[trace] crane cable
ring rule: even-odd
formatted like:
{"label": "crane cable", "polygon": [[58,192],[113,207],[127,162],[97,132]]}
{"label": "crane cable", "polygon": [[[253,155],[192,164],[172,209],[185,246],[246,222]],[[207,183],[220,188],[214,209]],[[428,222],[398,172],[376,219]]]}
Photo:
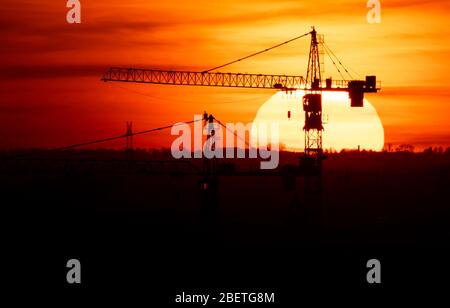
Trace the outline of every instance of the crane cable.
{"label": "crane cable", "polygon": [[226,130],[230,132],[235,136],[246,144],[249,148],[251,147],[249,143],[244,139],[240,136],[234,131],[230,129],[220,121],[216,118],[214,116],[214,120],[220,125],[223,126]]}
{"label": "crane cable", "polygon": [[202,72],[203,73],[207,73],[211,71],[216,70],[223,67],[228,66],[232,64],[236,63],[254,56],[258,55],[276,48],[289,43],[296,40],[311,34],[311,32],[309,32],[302,35],[296,37],[284,42],[271,47],[260,51],[249,55],[238,59],[219,66],[211,68]]}
{"label": "crane cable", "polygon": [[[343,80],[346,81],[346,79],[341,72],[339,68],[331,56],[329,52],[326,48],[324,48],[325,51],[335,67]],[[326,47],[324,45],[322,46]]]}
{"label": "crane cable", "polygon": [[340,60],[328,46],[328,45],[324,42],[322,43],[325,49],[326,50],[327,50],[332,54],[342,67],[345,71],[350,77],[352,80],[353,78],[353,77],[342,63]]}

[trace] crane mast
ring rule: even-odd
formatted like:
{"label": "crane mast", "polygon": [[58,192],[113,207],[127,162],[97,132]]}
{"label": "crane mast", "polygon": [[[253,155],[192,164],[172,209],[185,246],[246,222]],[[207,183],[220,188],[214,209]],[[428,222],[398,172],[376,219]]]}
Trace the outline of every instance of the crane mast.
{"label": "crane mast", "polygon": [[319,44],[316,30],[314,28],[311,32],[311,41],[309,58],[308,63],[306,79],[307,85],[303,99],[303,109],[305,113],[305,121],[303,129],[305,133],[305,155],[309,157],[314,155],[320,164],[322,153],[322,134],[323,130],[322,115],[322,89],[321,85],[322,79],[322,71],[323,65],[321,59],[323,55],[319,50]]}

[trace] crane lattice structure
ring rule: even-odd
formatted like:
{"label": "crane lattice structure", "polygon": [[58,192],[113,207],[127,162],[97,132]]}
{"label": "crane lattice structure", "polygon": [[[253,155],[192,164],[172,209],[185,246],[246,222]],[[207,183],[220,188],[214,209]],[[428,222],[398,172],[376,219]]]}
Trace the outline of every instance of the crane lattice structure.
{"label": "crane lattice structure", "polygon": [[[376,76],[366,76],[365,80],[334,80],[330,78],[323,80],[323,55],[325,50],[341,76],[343,76],[332,55],[337,61],[346,71],[350,75],[340,61],[324,42],[323,35],[318,35],[314,27],[311,31],[282,43],[228,63],[200,72],[128,68],[112,67],[105,72],[102,79],[104,81],[184,86],[230,87],[237,88],[268,89],[289,92],[300,90],[306,92],[302,98],[303,110],[305,114],[305,122],[303,128],[305,136],[305,157],[316,162],[321,170],[321,160],[323,155],[322,136],[323,129],[322,114],[322,91],[329,91],[348,92],[352,107],[363,107],[364,93],[375,93],[381,89],[380,83],[376,81]],[[218,69],[263,53],[309,35],[311,36],[311,42],[306,77],[294,75],[232,73],[212,72]]]}

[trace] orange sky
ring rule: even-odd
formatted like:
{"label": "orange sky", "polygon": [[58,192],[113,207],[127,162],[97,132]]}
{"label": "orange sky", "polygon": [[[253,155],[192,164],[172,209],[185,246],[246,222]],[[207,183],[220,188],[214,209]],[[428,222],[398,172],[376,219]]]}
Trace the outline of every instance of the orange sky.
{"label": "orange sky", "polygon": [[[414,144],[418,148],[433,145],[450,146],[450,124],[448,120],[450,88],[447,72],[450,65],[450,22],[448,16],[450,5],[449,0],[382,0],[382,24],[367,24],[366,0],[302,0],[234,0],[220,1],[206,0],[126,1],[82,0],[82,25],[67,25],[65,1],[43,0],[39,1],[3,0],[0,15],[0,60],[1,64],[0,109],[0,148],[56,146],[124,133],[125,121],[133,121],[136,131],[193,119],[193,114],[207,110],[223,121],[251,122],[259,108],[274,92],[266,90],[176,87],[106,83],[100,82],[101,75],[109,66],[142,67],[195,70],[203,70],[273,45],[309,31],[311,25],[315,25],[328,44],[347,66],[361,75],[376,74],[382,82],[382,93],[366,96],[377,109],[385,129],[385,142]],[[309,43],[306,38],[244,62],[234,65],[222,71],[305,75]],[[169,147],[171,139],[168,131],[136,139],[139,146]],[[325,72],[327,76],[340,77],[326,58]]]}

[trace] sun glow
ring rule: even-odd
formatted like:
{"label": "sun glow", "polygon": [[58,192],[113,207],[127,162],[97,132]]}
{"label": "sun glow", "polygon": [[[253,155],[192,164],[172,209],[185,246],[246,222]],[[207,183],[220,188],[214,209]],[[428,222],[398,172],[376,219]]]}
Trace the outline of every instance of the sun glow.
{"label": "sun glow", "polygon": [[[364,107],[354,108],[350,107],[350,101],[346,92],[323,92],[323,96],[322,101],[324,129],[323,138],[323,148],[326,150],[332,150],[339,151],[343,149],[361,149],[378,151],[382,150],[384,143],[384,130],[380,119],[375,109],[371,103],[365,99],[364,102]],[[279,124],[279,138],[281,148],[292,151],[303,151],[304,147],[304,134],[303,129],[305,117],[301,101],[304,91],[297,91],[292,94],[286,94],[280,91],[274,95],[260,107],[254,120],[251,133],[253,137],[257,132],[257,128],[263,122],[268,126],[275,123]],[[291,115],[290,119],[288,119],[288,114],[289,110]]]}

